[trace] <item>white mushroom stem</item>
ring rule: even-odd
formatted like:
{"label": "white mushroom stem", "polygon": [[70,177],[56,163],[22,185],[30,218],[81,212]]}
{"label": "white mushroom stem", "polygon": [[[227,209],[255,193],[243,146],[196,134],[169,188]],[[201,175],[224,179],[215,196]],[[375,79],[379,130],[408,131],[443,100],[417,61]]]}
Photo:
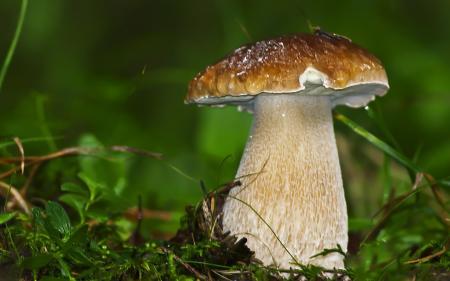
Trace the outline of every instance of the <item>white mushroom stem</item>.
{"label": "white mushroom stem", "polygon": [[[254,251],[257,258],[267,265],[274,264],[282,268],[295,267],[293,257],[301,264],[312,264],[328,268],[344,268],[343,257],[340,253],[331,253],[325,256],[310,258],[326,249],[334,249],[339,244],[346,253],[348,240],[347,231],[347,212],[332,119],[332,106],[329,96],[309,96],[293,94],[277,95],[262,95],[255,97],[253,126],[236,176],[241,180],[242,186],[232,189],[226,201],[223,212],[223,224],[224,230],[248,239],[247,245]],[[251,208],[239,200],[251,205]]]}

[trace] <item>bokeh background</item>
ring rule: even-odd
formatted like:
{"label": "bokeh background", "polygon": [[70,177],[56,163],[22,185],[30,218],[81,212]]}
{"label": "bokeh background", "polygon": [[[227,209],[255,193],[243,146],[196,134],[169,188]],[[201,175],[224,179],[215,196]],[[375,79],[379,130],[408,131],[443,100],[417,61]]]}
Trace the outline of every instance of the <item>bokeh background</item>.
{"label": "bokeh background", "polygon": [[[99,0],[35,0],[30,1],[22,35],[0,95],[0,133],[1,137],[18,136],[24,140],[26,155],[44,154],[88,141],[111,145],[121,144],[163,153],[165,161],[159,161],[142,157],[126,157],[116,174],[110,172],[107,177],[121,177],[124,187],[123,206],[135,206],[141,194],[145,208],[172,212],[174,216],[170,222],[147,221],[144,235],[169,234],[175,230],[185,205],[194,204],[201,198],[200,179],[210,190],[233,179],[251,122],[251,116],[232,107],[223,109],[188,106],[183,103],[189,81],[196,73],[241,45],[253,41],[296,32],[310,32],[309,23],[325,30],[346,36],[375,54],[384,64],[389,77],[391,89],[388,94],[371,105],[371,110],[336,108],[416,161],[418,165],[439,179],[450,175],[450,0],[319,1],[265,0],[194,0],[186,1],[164,0],[139,1]],[[361,218],[370,218],[381,205],[386,194],[386,182],[393,186],[400,185],[409,177],[403,169],[387,160],[383,154],[341,124],[335,124],[350,215],[354,224]],[[19,0],[1,0],[0,5],[0,62],[4,58],[14,32],[20,5]],[[57,171],[50,170],[56,180],[49,182],[35,181],[30,192],[33,197],[53,197],[63,180]],[[383,169],[390,169],[392,178],[386,178]],[[97,161],[95,165],[115,165]],[[9,147],[8,153],[15,153],[14,147]],[[35,138],[48,138],[40,141],[30,141]],[[188,176],[176,171],[174,166]]]}

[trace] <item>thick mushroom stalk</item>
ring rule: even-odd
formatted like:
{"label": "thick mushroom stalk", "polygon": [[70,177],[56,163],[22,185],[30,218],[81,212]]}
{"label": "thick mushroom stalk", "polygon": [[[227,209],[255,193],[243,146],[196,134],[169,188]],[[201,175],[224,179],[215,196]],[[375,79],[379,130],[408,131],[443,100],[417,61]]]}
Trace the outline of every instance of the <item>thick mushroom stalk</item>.
{"label": "thick mushroom stalk", "polygon": [[241,180],[242,186],[232,189],[223,209],[223,224],[224,230],[248,239],[247,245],[254,251],[257,258],[267,265],[274,264],[283,268],[296,267],[292,263],[313,264],[330,269],[344,267],[344,256],[335,252],[325,256],[311,257],[327,249],[336,248],[339,244],[346,253],[348,240],[347,231],[347,212],[332,119],[332,108],[330,96],[313,96],[293,94],[262,94],[254,98],[254,119],[250,134],[236,177]]}

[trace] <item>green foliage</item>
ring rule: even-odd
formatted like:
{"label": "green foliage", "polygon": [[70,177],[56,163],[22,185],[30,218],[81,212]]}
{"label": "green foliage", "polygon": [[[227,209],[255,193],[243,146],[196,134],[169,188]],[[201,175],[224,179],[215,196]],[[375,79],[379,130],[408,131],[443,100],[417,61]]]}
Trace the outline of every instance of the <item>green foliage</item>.
{"label": "green foliage", "polygon": [[[239,182],[231,183],[206,194],[203,200],[195,207],[188,207],[177,234],[169,241],[143,240],[139,232],[139,223],[129,228],[125,235],[120,234],[123,217],[117,212],[109,212],[120,198],[122,187],[116,183],[111,189],[107,182],[118,183],[110,177],[108,181],[95,171],[105,169],[114,153],[102,153],[93,158],[97,165],[88,165],[86,158],[78,157],[79,172],[77,177],[61,185],[61,193],[58,197],[59,202],[66,204],[67,208],[55,201],[40,203],[31,209],[31,216],[18,210],[0,215],[1,224],[6,225],[1,234],[3,249],[0,264],[16,267],[19,275],[28,280],[211,280],[290,280],[297,280],[301,276],[311,280],[341,280],[346,276],[359,280],[378,280],[387,276],[395,280],[409,276],[415,276],[416,280],[429,280],[432,275],[438,280],[447,276],[450,263],[448,222],[442,212],[448,205],[441,206],[432,191],[433,182],[422,184],[416,181],[413,190],[398,194],[392,193],[374,220],[354,218],[350,220],[350,232],[366,235],[355,253],[345,254],[339,245],[334,249],[327,249],[316,256],[337,252],[347,256],[347,266],[345,270],[331,271],[314,266],[297,264],[295,269],[277,269],[263,266],[253,258],[253,253],[245,246],[245,242],[220,231],[215,222],[221,209],[210,209],[216,204],[220,207],[229,190]],[[344,122],[352,129],[394,158],[401,154],[343,115],[338,115],[337,120]],[[204,212],[204,206],[209,206],[210,214]],[[123,165],[115,159],[114,163],[119,167]],[[402,165],[409,159],[400,158]],[[419,225],[411,222],[422,221]],[[102,146],[96,140],[95,145]],[[95,175],[95,180],[89,175]]]}
{"label": "green foliage", "polygon": [[[178,228],[178,219],[185,206],[202,199],[196,178],[202,178],[212,189],[233,177],[245,139],[251,117],[230,108],[224,111],[186,107],[181,103],[188,81],[201,69],[242,44],[282,34],[303,31],[316,24],[327,30],[348,36],[381,58],[387,70],[392,90],[388,95],[365,110],[341,110],[335,114],[337,139],[344,149],[340,151],[349,208],[350,246],[345,270],[325,273],[340,280],[347,274],[354,280],[448,280],[450,275],[449,192],[450,139],[448,101],[449,53],[450,46],[449,1],[443,1],[343,1],[288,1],[276,5],[270,0],[246,1],[126,1],[118,4],[107,1],[41,1],[35,3],[24,0],[0,2],[1,33],[0,54],[0,207],[0,279],[57,281],[78,280],[298,280],[300,275],[310,280],[325,280],[322,268],[300,265],[293,270],[264,267],[254,259],[242,240],[220,233],[201,213],[203,203],[187,208],[176,237],[168,241]],[[121,143],[168,152],[165,161],[151,161],[110,150],[97,139],[109,145]],[[57,148],[77,146],[76,152],[42,160],[26,159],[25,174],[21,175],[20,160],[10,160],[20,155],[17,141],[8,136],[17,136],[25,150],[25,157],[57,152]],[[204,201],[223,199],[223,188],[205,195]],[[317,255],[340,251],[339,244],[336,249],[328,249]],[[149,208],[139,212],[139,205]]]}

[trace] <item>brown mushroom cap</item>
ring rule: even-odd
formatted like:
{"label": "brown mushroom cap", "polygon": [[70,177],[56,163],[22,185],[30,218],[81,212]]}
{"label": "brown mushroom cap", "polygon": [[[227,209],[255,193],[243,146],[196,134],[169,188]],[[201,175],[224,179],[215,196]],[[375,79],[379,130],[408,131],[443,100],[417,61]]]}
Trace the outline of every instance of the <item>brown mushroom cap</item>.
{"label": "brown mushroom cap", "polygon": [[389,87],[386,73],[380,61],[374,55],[343,37],[318,31],[313,34],[298,34],[261,41],[238,48],[231,54],[215,64],[208,67],[190,82],[188,94],[185,99],[186,103],[193,103],[207,105],[217,105],[234,104],[244,106],[248,105],[255,96],[263,93],[272,94],[279,94],[330,95],[333,106],[343,104],[353,107],[363,106],[378,96],[384,95]]}

